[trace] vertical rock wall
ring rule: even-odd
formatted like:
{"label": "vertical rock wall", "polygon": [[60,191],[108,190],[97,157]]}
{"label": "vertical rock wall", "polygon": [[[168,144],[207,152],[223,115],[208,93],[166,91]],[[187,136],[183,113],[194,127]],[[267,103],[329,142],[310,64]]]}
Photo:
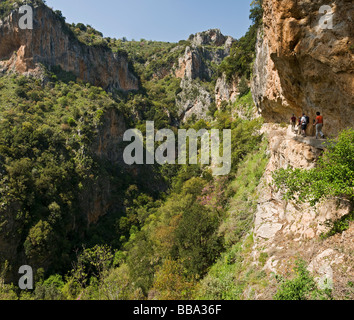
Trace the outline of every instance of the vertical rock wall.
{"label": "vertical rock wall", "polygon": [[[264,27],[260,32],[257,47],[257,57],[254,68],[254,77],[252,87],[253,96],[259,111],[267,122],[288,122],[293,112],[299,116],[304,112],[309,114],[312,122],[315,116],[316,111],[320,111],[325,117],[325,125],[324,129],[327,135],[335,135],[342,129],[353,126],[354,110],[354,7],[351,0],[338,0],[331,2],[320,0],[306,0],[302,1],[286,0],[264,0],[263,4],[264,8]],[[333,12],[333,29],[321,29],[320,20],[324,16],[320,12],[321,5],[331,5]]]}
{"label": "vertical rock wall", "polygon": [[107,48],[103,47],[88,46],[78,41],[61,19],[48,7],[40,5],[34,8],[34,19],[33,30],[23,30],[19,29],[19,21],[20,17],[18,10],[14,10],[4,21],[0,21],[0,71],[12,71],[27,75],[40,76],[41,72],[40,63],[48,67],[55,66],[59,66],[64,70],[72,73],[82,80],[103,88],[107,90],[111,90],[115,89],[125,91],[138,90],[138,80],[130,71],[127,57],[116,54]]}

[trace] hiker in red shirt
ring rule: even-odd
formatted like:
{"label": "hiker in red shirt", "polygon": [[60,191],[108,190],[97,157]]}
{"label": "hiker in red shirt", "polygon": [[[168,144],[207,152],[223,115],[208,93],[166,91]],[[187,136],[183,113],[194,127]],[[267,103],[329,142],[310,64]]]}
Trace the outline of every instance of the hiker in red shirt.
{"label": "hiker in red shirt", "polygon": [[292,131],[295,132],[296,123],[297,119],[295,116],[295,115],[294,113],[291,119]]}
{"label": "hiker in red shirt", "polygon": [[315,121],[314,125],[316,128],[316,139],[318,139],[318,135],[320,134],[323,140],[325,137],[322,131],[323,125],[324,125],[323,116],[321,116],[320,112],[317,112],[316,115],[317,115],[316,119],[316,123]]}

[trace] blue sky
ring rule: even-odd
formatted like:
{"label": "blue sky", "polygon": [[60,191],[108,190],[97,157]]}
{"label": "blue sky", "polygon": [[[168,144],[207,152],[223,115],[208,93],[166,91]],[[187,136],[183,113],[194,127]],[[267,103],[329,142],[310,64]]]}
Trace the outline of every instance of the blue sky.
{"label": "blue sky", "polygon": [[141,40],[140,39],[175,42],[188,38],[190,34],[218,27],[224,35],[230,35],[236,38],[243,36],[250,25],[249,12],[251,0],[98,0],[46,0],[47,5],[57,10],[61,10],[68,23],[79,22],[90,25],[101,32],[107,37],[118,38],[126,37],[130,40]]}

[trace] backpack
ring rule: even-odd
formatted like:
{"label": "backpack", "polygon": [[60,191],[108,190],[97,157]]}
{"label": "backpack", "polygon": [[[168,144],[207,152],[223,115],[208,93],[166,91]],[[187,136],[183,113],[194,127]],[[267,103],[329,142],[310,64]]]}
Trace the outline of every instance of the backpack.
{"label": "backpack", "polygon": [[307,123],[305,124],[309,124],[310,123],[310,119],[309,116],[306,116],[306,121]]}

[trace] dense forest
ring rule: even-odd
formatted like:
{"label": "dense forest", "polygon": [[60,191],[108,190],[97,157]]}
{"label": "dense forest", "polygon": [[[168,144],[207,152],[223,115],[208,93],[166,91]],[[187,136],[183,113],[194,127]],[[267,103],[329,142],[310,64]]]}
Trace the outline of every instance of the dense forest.
{"label": "dense forest", "polygon": [[[214,276],[208,275],[212,267],[228,249],[233,248],[249,229],[253,206],[244,203],[245,210],[240,218],[237,214],[230,216],[228,209],[230,200],[242,203],[244,198],[252,195],[256,184],[250,186],[236,183],[246,174],[260,178],[267,159],[264,155],[265,144],[257,133],[262,123],[258,120],[241,120],[231,116],[231,107],[211,113],[212,122],[201,121],[179,123],[175,100],[180,90],[180,80],[171,75],[162,76],[157,73],[164,69],[171,69],[190,42],[186,41],[174,44],[142,40],[138,41],[105,38],[92,27],[81,24],[65,25],[84,44],[104,47],[129,57],[133,71],[140,79],[140,91],[124,94],[120,92],[108,93],[100,88],[78,81],[73,75],[58,68],[49,68],[45,85],[39,80],[18,75],[5,75],[0,78],[1,124],[1,176],[2,226],[11,223],[11,231],[21,238],[25,259],[35,270],[35,291],[21,292],[19,298],[25,299],[106,299],[114,297],[120,299],[150,298],[167,299],[188,299],[219,294],[208,284]],[[126,126],[144,129],[145,120],[154,120],[156,128],[231,129],[233,138],[232,155],[233,171],[228,177],[214,178],[209,168],[198,165],[144,167],[137,178],[124,168],[105,163],[94,154],[90,147],[94,141],[97,128],[102,124],[104,113],[113,108],[124,115]],[[108,214],[82,233],[76,230],[86,230],[80,203],[90,186],[110,181],[114,194],[117,210]],[[248,57],[239,70],[249,79],[254,48],[245,48],[245,43],[255,43],[256,35],[254,31],[260,17],[253,16],[254,24],[244,38],[234,44],[233,51],[240,47]],[[231,63],[214,69],[215,77],[226,69],[232,74],[239,66]],[[2,290],[2,296],[16,297],[19,292],[6,285]],[[231,221],[242,226],[239,234],[234,235],[228,229]],[[2,260],[2,275],[11,270],[12,265]],[[5,13],[10,2],[2,2],[1,13]],[[156,181],[152,188],[146,182],[146,176]],[[10,217],[16,209],[16,217]],[[64,20],[60,12],[55,13]]]}

